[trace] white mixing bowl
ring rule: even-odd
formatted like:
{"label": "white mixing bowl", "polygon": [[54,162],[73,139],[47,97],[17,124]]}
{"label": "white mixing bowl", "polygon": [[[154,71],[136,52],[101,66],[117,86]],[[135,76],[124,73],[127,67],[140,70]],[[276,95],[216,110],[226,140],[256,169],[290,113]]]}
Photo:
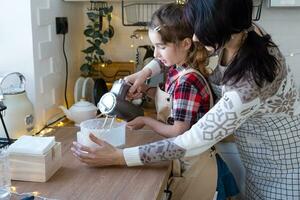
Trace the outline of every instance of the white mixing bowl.
{"label": "white mixing bowl", "polygon": [[77,132],[77,141],[81,144],[90,147],[94,147],[98,146],[97,144],[90,140],[89,135],[91,133],[92,133],[97,137],[107,142],[116,147],[119,147],[125,145],[126,127],[126,122],[118,120],[115,119],[112,124],[111,129],[110,127],[112,120],[112,118],[107,119],[107,121],[105,127],[103,127],[104,121],[105,123],[105,118],[100,118],[98,119],[92,119],[84,121],[80,123],[80,132]]}

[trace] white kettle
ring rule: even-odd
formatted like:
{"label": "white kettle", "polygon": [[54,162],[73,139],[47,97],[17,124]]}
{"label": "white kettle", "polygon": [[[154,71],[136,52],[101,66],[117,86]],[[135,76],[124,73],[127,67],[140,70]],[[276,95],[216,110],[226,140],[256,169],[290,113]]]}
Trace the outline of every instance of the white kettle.
{"label": "white kettle", "polygon": [[83,121],[90,119],[96,118],[98,108],[93,104],[83,99],[80,100],[73,105],[72,105],[70,109],[67,109],[67,108],[63,106],[59,106],[59,108],[61,108],[65,114],[67,118],[75,122],[76,125],[78,125]]}
{"label": "white kettle", "polygon": [[[33,105],[29,100],[26,94],[25,89],[25,77],[21,73],[17,72],[13,72],[0,76],[0,101],[8,108],[2,112],[3,118],[10,138],[16,139],[23,135],[31,135],[34,127],[34,116]],[[0,125],[0,137],[6,138],[6,135],[2,125]]]}

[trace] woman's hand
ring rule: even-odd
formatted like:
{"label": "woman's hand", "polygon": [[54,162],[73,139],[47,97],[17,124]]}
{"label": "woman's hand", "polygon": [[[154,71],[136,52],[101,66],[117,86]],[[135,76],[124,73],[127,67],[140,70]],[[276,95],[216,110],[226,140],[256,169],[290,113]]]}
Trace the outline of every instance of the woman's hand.
{"label": "woman's hand", "polygon": [[95,135],[91,134],[89,136],[92,141],[99,145],[99,146],[95,148],[91,148],[80,144],[81,143],[73,142],[73,146],[71,148],[72,154],[82,162],[90,166],[95,166],[100,167],[104,166],[117,165],[126,165],[126,163],[124,159],[122,150],[114,147],[106,142],[97,138]]}
{"label": "woman's hand", "polygon": [[136,118],[131,121],[127,122],[127,126],[126,124],[127,128],[129,128],[131,130],[137,130],[143,128],[145,125],[146,117],[138,117]]}

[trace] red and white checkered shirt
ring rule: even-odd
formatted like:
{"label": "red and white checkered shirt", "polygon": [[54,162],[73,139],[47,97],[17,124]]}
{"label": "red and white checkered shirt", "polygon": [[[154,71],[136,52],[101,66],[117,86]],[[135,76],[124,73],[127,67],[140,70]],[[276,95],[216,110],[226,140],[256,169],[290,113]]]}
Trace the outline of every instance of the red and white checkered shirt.
{"label": "red and white checkered shirt", "polygon": [[167,78],[165,85],[165,91],[170,94],[171,94],[172,98],[172,107],[171,116],[174,121],[182,121],[189,122],[191,126],[198,121],[210,108],[210,96],[208,87],[205,83],[203,79],[198,74],[194,73],[190,73],[183,76],[177,79],[179,73],[189,67],[186,65],[181,66],[171,66],[168,71]]}

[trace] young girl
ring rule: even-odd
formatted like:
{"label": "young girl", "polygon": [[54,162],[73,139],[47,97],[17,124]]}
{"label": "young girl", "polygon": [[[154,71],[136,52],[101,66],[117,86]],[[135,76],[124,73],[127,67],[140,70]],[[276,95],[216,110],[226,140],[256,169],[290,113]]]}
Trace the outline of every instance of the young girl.
{"label": "young girl", "polygon": [[[155,60],[164,68],[168,71],[164,91],[159,88],[154,88],[143,84],[139,91],[156,100],[155,101],[157,116],[157,120],[150,117],[138,117],[126,124],[131,129],[139,129],[146,125],[159,134],[165,137],[174,137],[185,132],[205,114],[213,106],[213,97],[208,84],[203,75],[208,75],[205,67],[207,56],[207,52],[204,46],[199,45],[199,43],[193,43],[192,38],[193,34],[193,30],[183,19],[183,6],[176,4],[168,4],[161,7],[153,14],[149,27],[149,37],[155,48],[154,53]],[[173,160],[172,171],[173,176],[169,181],[168,187],[176,198],[181,198],[192,190],[194,194],[202,195],[202,191],[197,193],[191,185],[203,185],[203,179],[209,179],[212,181],[206,181],[207,189],[201,189],[209,194],[214,194],[216,183],[216,163],[213,157],[209,157],[209,150],[206,156],[199,156],[188,159]],[[209,166],[210,172],[203,170],[203,166]],[[183,176],[185,178],[177,178]],[[181,188],[185,188],[184,192]]]}
{"label": "young girl", "polygon": [[166,137],[174,137],[186,131],[208,111],[212,103],[212,96],[208,85],[205,78],[202,74],[207,75],[204,64],[207,57],[207,52],[205,48],[197,43],[192,43],[193,29],[184,22],[183,17],[183,7],[177,4],[166,4],[153,14],[149,27],[149,37],[155,48],[154,53],[154,57],[164,66],[168,68],[167,78],[163,92],[160,88],[150,88],[144,84],[141,88],[141,92],[154,99],[155,99],[156,109],[158,113],[157,120],[150,117],[139,117],[129,122],[127,126],[132,129],[139,129],[146,125],[159,134]]}

